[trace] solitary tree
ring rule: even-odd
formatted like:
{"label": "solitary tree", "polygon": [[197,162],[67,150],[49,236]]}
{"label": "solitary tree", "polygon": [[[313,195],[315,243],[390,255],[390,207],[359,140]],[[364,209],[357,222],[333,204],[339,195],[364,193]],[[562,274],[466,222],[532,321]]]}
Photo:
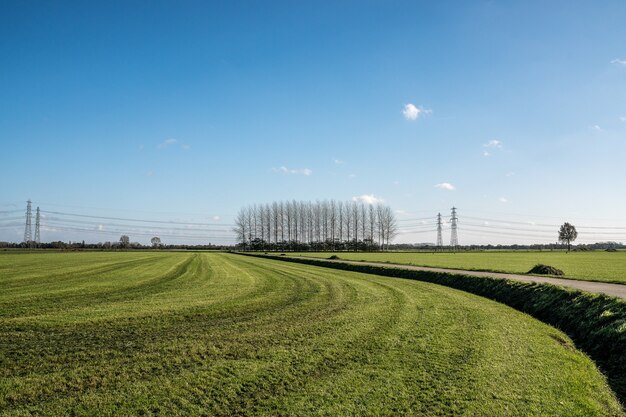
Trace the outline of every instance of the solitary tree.
{"label": "solitary tree", "polygon": [[128,236],[126,235],[122,235],[120,238],[119,243],[120,241],[120,246],[123,248],[128,248],[130,244],[130,240]]}
{"label": "solitary tree", "polygon": [[559,241],[567,244],[567,251],[570,252],[571,242],[576,240],[578,234],[575,227],[571,223],[566,222],[559,228]]}
{"label": "solitary tree", "polygon": [[160,238],[158,237],[154,237],[152,238],[151,239],[151,243],[153,248],[159,248],[161,245],[162,244]]}

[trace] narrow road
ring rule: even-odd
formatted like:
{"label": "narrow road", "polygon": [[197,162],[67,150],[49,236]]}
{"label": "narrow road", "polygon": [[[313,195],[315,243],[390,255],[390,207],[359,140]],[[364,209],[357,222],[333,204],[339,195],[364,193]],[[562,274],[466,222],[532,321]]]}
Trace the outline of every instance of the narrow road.
{"label": "narrow road", "polygon": [[366,265],[382,267],[402,268],[407,270],[438,272],[444,273],[483,277],[502,278],[526,282],[547,283],[589,292],[600,293],[620,298],[626,299],[626,285],[600,282],[576,280],[572,279],[556,278],[516,274],[453,269],[396,264],[361,261],[335,260],[329,260],[317,258],[303,257],[299,257],[303,259],[317,259],[332,263],[345,263],[359,265]]}

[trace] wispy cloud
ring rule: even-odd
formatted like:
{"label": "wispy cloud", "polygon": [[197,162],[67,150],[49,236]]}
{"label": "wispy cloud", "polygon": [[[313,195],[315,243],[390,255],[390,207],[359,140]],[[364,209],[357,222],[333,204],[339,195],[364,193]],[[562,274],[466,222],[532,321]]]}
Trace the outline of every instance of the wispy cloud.
{"label": "wispy cloud", "polygon": [[501,197],[497,200],[502,203],[507,203],[508,201],[508,199],[504,197]]}
{"label": "wispy cloud", "polygon": [[619,118],[621,122],[626,122],[626,116],[620,116],[620,118]]}
{"label": "wispy cloud", "polygon": [[181,148],[184,150],[188,150],[191,149],[191,146],[187,144],[181,144]]}
{"label": "wispy cloud", "polygon": [[420,107],[418,107],[411,103],[407,103],[403,108],[402,113],[407,120],[416,120],[423,114],[427,114],[432,113],[432,109],[427,109]]}
{"label": "wispy cloud", "polygon": [[374,196],[376,195],[370,194],[364,194],[360,196],[356,196],[352,197],[352,201],[364,203],[370,205],[376,204],[384,202],[384,199]]}
{"label": "wispy cloud", "polygon": [[155,175],[155,172],[151,170],[147,171],[145,175],[149,177],[151,177]]}
{"label": "wispy cloud", "polygon": [[157,146],[158,149],[163,149],[175,144],[178,142],[177,139],[171,138],[165,140],[158,145]]}
{"label": "wispy cloud", "polygon": [[626,66],[626,60],[624,59],[614,59],[609,62],[612,64],[620,65],[622,66]]}
{"label": "wispy cloud", "polygon": [[597,132],[603,132],[604,130],[599,125],[595,124],[596,125],[590,126],[590,129]]}
{"label": "wispy cloud", "polygon": [[334,159],[334,164],[339,165],[344,164],[344,161],[339,159]]}
{"label": "wispy cloud", "polygon": [[487,148],[496,149],[501,149],[503,146],[502,142],[498,140],[490,140],[490,141],[484,144],[483,147]]}
{"label": "wispy cloud", "polygon": [[515,175],[515,172],[508,172],[504,175],[506,175],[506,177],[511,177]]}
{"label": "wispy cloud", "polygon": [[220,216],[216,215],[212,217],[212,220],[217,221],[218,221],[222,218]]}
{"label": "wispy cloud", "polygon": [[456,189],[457,188],[453,185],[447,182],[444,182],[436,184],[433,187],[445,190],[452,191]]}
{"label": "wispy cloud", "polygon": [[483,156],[486,157],[488,157],[492,155],[487,151],[483,151]]}
{"label": "wispy cloud", "polygon": [[276,168],[272,168],[272,171],[277,173],[281,173],[287,175],[301,175],[308,176],[312,175],[313,171],[311,169],[307,168],[291,169],[284,166],[283,166]]}

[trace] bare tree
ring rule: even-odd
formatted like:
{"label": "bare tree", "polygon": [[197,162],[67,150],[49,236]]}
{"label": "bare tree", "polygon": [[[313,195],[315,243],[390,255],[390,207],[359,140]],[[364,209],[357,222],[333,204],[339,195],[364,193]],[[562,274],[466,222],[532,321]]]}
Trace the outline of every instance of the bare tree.
{"label": "bare tree", "polygon": [[297,245],[299,236],[298,235],[299,217],[298,208],[299,210],[299,205],[294,199],[292,202],[292,207],[293,229],[294,234],[293,238],[295,243],[296,243]]}
{"label": "bare tree", "polygon": [[239,241],[245,246],[247,242],[247,230],[246,213],[246,209],[242,207],[235,218],[235,225],[233,230],[237,235]]}
{"label": "bare tree", "polygon": [[[397,235],[397,222],[394,214],[390,207],[384,206],[382,210],[383,214],[383,220],[384,236],[386,240],[386,249],[388,249],[389,244],[392,239]],[[385,244],[385,241],[382,242]]]}
{"label": "bare tree", "polygon": [[330,236],[332,244],[332,248],[334,251],[335,247],[335,237],[337,218],[337,205],[335,201],[336,200],[331,200],[329,204],[329,220]]}
{"label": "bare tree", "polygon": [[346,241],[349,242],[351,241],[350,236],[351,238],[352,224],[352,213],[351,204],[347,202],[344,206],[344,215],[345,223]]}
{"label": "bare tree", "polygon": [[271,247],[283,242],[293,248],[296,244],[304,243],[311,245],[320,244],[319,248],[323,247],[336,249],[337,243],[346,244],[352,249],[371,248],[371,244],[377,239],[380,249],[385,250],[397,232],[397,225],[393,212],[389,207],[381,205],[374,206],[355,201],[344,202],[333,200],[310,202],[311,201],[275,201],[270,204],[252,205],[240,209],[234,221],[235,225],[233,229],[244,248],[253,241],[257,242],[254,247],[261,248]]}
{"label": "bare tree", "polygon": [[384,209],[381,204],[377,204],[376,209],[376,214],[378,229],[378,242],[380,250],[384,250],[385,235],[384,218]]}
{"label": "bare tree", "polygon": [[272,204],[272,226],[274,234],[274,243],[278,243],[278,225],[280,218],[280,214],[278,208],[278,204],[275,200]]}
{"label": "bare tree", "polygon": [[362,241],[365,241],[366,237],[367,219],[367,214],[365,205],[362,203],[360,203],[359,208],[359,222],[361,225],[361,237]]}
{"label": "bare tree", "polygon": [[369,216],[368,214],[369,226],[370,230],[369,237],[371,239],[372,245],[374,242],[374,234],[376,223],[376,218],[373,204],[370,204],[369,207]]}
{"label": "bare tree", "polygon": [[343,240],[343,221],[344,215],[343,202],[339,201],[337,205],[338,228],[337,232],[339,241],[342,242]]}

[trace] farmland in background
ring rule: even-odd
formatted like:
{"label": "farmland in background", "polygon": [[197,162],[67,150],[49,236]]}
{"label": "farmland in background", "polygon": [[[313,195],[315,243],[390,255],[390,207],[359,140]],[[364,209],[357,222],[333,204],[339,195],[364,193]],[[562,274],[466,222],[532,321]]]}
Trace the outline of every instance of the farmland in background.
{"label": "farmland in background", "polygon": [[362,253],[340,252],[342,253],[318,252],[286,253],[290,256],[305,256],[323,258],[327,258],[334,255],[346,260],[381,262],[457,269],[491,271],[525,274],[536,264],[546,264],[562,270],[567,278],[595,281],[626,283],[626,251],[608,252],[604,251],[574,252],[567,253],[562,251],[549,252],[505,251],[485,251],[483,252],[460,252],[456,253],[444,252],[382,252]]}

